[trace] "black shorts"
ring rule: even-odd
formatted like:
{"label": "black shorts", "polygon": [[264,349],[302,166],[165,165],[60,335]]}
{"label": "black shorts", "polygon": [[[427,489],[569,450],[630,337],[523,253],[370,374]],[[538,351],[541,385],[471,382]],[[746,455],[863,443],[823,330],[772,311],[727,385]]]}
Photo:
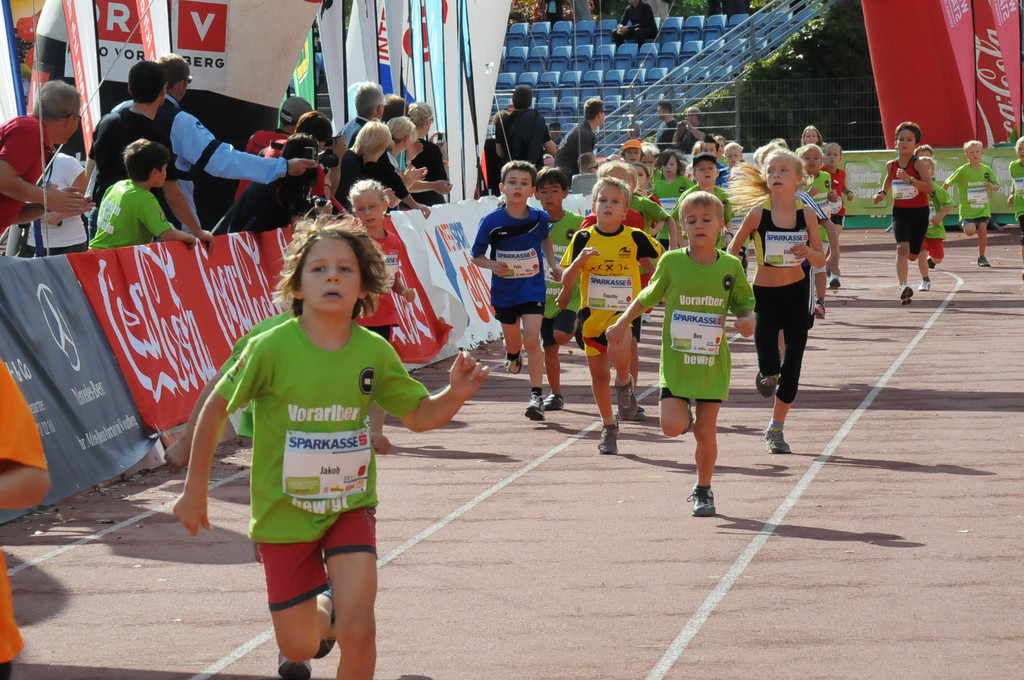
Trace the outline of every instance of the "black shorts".
{"label": "black shorts", "polygon": [[829,220],[838,227],[842,227],[844,225],[845,215],[834,215],[829,218]]}
{"label": "black shorts", "polygon": [[908,242],[910,254],[915,255],[920,253],[926,231],[929,225],[929,207],[910,208],[894,207],[892,215],[893,233],[897,243]]}
{"label": "black shorts", "polygon": [[502,324],[514,324],[518,323],[520,317],[531,314],[543,315],[545,304],[544,302],[527,302],[508,307],[494,307],[495,318]]}
{"label": "black shorts", "polygon": [[381,336],[385,339],[390,342],[392,333],[393,325],[383,325],[381,326],[365,326],[366,329],[377,334]]}
{"label": "black shorts", "polygon": [[691,399],[696,402],[719,403],[719,404],[724,402],[720,399],[694,399],[686,397],[681,397],[672,393],[669,389],[662,387],[660,393],[660,399],[672,398],[683,399],[689,401]]}
{"label": "black shorts", "polygon": [[1018,223],[1021,230],[1021,245],[1024,246],[1024,215],[1021,215],[1018,219]]}
{"label": "black shorts", "polygon": [[571,335],[575,334],[578,322],[578,315],[574,310],[561,310],[555,317],[545,317],[542,321],[540,332],[542,343],[542,347],[546,348],[557,344],[553,333],[557,331]]}

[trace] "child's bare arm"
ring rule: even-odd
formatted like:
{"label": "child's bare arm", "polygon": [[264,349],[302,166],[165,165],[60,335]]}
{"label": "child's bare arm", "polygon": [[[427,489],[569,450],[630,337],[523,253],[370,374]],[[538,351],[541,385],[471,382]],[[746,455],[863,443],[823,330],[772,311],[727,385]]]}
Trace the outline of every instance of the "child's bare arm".
{"label": "child's bare arm", "polygon": [[462,351],[456,357],[450,370],[450,385],[437,394],[424,397],[413,410],[401,417],[403,424],[414,432],[421,432],[439,427],[449,422],[459,409],[481,386],[489,373],[489,369],[481,365],[467,351]]}
{"label": "child's bare arm", "polygon": [[735,326],[736,330],[742,335],[740,336],[747,338],[752,336],[755,325],[755,318],[753,310],[748,309],[743,311],[736,315]]}
{"label": "child's bare arm", "polygon": [[188,245],[194,245],[196,242],[196,237],[172,227],[162,232],[159,236],[160,240],[165,242],[174,241],[180,241],[184,242]]}
{"label": "child's bare arm", "polygon": [[192,536],[197,535],[200,527],[212,530],[207,514],[207,499],[209,476],[213,455],[228,416],[227,401],[214,391],[206,401],[200,413],[194,436],[187,475],[183,492],[173,504],[173,513],[186,528]]}
{"label": "child's bare arm", "polygon": [[734,236],[728,247],[728,253],[738,257],[740,249],[757,227],[761,219],[762,207],[755,207],[748,212],[743,221],[739,230]]}
{"label": "child's bare arm", "polygon": [[608,342],[609,346],[618,346],[628,339],[630,332],[630,326],[632,322],[642,314],[644,309],[639,303],[637,299],[634,299],[613,324],[605,331],[605,335]]}
{"label": "child's bare arm", "polygon": [[549,271],[551,272],[553,280],[557,281],[561,281],[563,272],[554,254],[553,243],[549,235],[542,241],[542,247],[545,260],[549,263]]}
{"label": "child's bare arm", "polygon": [[501,262],[489,259],[484,255],[473,256],[471,261],[480,268],[490,270],[496,275],[501,276],[509,272],[509,267],[505,262]]}
{"label": "child's bare arm", "polygon": [[667,225],[669,233],[669,249],[676,249],[680,247],[681,240],[679,227],[677,221],[670,215],[667,221]]}
{"label": "child's bare arm", "polygon": [[50,475],[46,469],[24,465],[11,461],[4,461],[0,466],[0,508],[7,509],[17,509],[26,508],[42,501],[50,487]]}
{"label": "child's bare arm", "polygon": [[886,176],[882,187],[875,195],[873,201],[876,204],[880,203],[886,196],[891,188],[892,179],[891,174],[892,165],[896,161],[889,161],[886,165]]}

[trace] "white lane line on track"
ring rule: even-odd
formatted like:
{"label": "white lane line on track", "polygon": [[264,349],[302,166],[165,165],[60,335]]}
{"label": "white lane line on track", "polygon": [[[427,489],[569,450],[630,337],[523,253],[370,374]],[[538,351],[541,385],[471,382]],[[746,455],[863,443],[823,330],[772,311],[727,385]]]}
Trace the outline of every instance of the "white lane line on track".
{"label": "white lane line on track", "polygon": [[[377,560],[378,569],[388,564],[453,521],[464,515],[480,504],[547,461],[601,426],[602,420],[596,420],[552,448],[536,459],[519,469],[403,543]],[[193,676],[188,680],[207,680],[273,638],[273,628],[269,628],[224,657],[210,664],[199,673]],[[655,385],[639,393],[638,398],[641,399],[658,389]]]}
{"label": "white lane line on track", "polygon": [[870,392],[844,423],[768,520],[759,533],[755,536],[687,623],[659,661],[647,675],[645,680],[662,680],[682,655],[690,643],[779,526],[859,420],[944,311],[964,283],[962,278],[949,272],[936,272],[948,274],[956,279],[957,283],[921,329],[876,383]]}
{"label": "white lane line on track", "polygon": [[[72,550],[100,539],[109,534],[118,531],[135,523],[157,514],[161,514],[169,511],[175,501],[168,501],[160,506],[113,525],[101,531],[89,535],[67,545],[62,546],[35,558],[8,569],[8,576],[12,576],[23,570],[59,556]],[[239,472],[210,484],[211,490],[234,481],[249,476],[249,469]]]}

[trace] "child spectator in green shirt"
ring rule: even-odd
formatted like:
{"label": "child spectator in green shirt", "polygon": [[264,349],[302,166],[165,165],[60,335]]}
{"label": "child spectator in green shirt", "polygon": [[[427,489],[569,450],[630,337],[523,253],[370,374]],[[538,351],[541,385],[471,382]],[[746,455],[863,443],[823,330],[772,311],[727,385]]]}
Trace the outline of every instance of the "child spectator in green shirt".
{"label": "child spectator in green shirt", "polygon": [[991,267],[985,256],[987,241],[987,232],[988,220],[991,216],[991,205],[989,200],[988,191],[999,192],[999,185],[995,183],[996,175],[991,167],[981,162],[984,147],[980,141],[972,140],[964,144],[964,151],[968,161],[956,169],[943,183],[942,188],[947,189],[954,184],[957,188],[959,213],[962,229],[967,236],[978,235],[978,267]]}
{"label": "child spectator in green shirt", "polygon": [[166,147],[156,142],[140,139],[128,145],[124,152],[124,162],[129,178],[116,183],[106,190],[99,208],[96,234],[90,243],[90,248],[106,249],[147,244],[155,237],[163,241],[182,241],[191,246],[196,242],[195,236],[172,228],[151,189],[162,187],[166,179],[167,166],[170,160],[170,153]]}

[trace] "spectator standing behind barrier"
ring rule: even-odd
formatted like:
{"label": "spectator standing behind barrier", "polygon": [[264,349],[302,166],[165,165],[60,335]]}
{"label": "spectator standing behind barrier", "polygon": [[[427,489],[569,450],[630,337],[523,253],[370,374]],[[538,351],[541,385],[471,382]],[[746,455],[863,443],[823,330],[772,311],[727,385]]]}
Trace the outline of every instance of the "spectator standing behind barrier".
{"label": "spectator standing behind barrier", "polygon": [[694,106],[687,109],[684,119],[677,123],[676,130],[673,140],[674,146],[686,153],[691,153],[695,143],[705,141],[706,133],[700,129],[701,123],[700,117],[701,113],[700,109]]}
{"label": "spectator standing behind barrier", "polygon": [[657,105],[657,116],[662,121],[661,125],[654,133],[658,148],[662,151],[666,151],[673,148],[678,122],[674,114],[674,108],[672,102],[667,100],[660,100]]}
{"label": "spectator standing behind barrier", "polygon": [[346,152],[341,160],[341,169],[339,186],[335,192],[335,197],[344,207],[346,211],[351,212],[349,193],[353,185],[361,179],[376,179],[390,189],[398,200],[410,208],[419,209],[425,217],[429,217],[429,208],[420,204],[411,196],[402,179],[386,156],[387,151],[393,140],[390,129],[383,123],[372,121],[362,127],[356,137],[355,142]]}
{"label": "spectator standing behind barrier", "polygon": [[[19,509],[31,506],[42,501],[50,487],[50,478],[37,425],[28,405],[2,360],[0,363],[0,410],[3,414],[3,433],[0,437],[0,509]],[[23,642],[16,625],[13,613],[12,593],[3,556],[0,552],[0,678],[10,678],[13,658],[22,650]]]}
{"label": "spectator standing behind barrier", "polygon": [[353,148],[357,134],[369,121],[380,121],[384,112],[385,98],[380,84],[369,82],[359,84],[354,95],[354,105],[357,116],[346,123],[339,134],[346,140],[347,148]]}
{"label": "spectator standing behind barrier", "polygon": [[566,137],[564,142],[554,155],[554,165],[567,171],[571,176],[581,172],[578,165],[579,155],[593,152],[596,140],[596,130],[605,122],[605,110],[604,103],[598,98],[587,99],[584,105],[584,120],[571,130]]}
{"label": "spectator standing behind barrier", "polygon": [[[41,255],[57,255],[78,252],[85,252],[88,248],[88,238],[83,214],[61,218],[50,213],[41,219],[38,248],[35,226],[29,229],[25,244],[19,249],[18,257],[30,258],[36,255],[38,250]],[[46,175],[45,183],[59,189],[72,188],[84,194],[87,186],[87,178],[84,168],[76,158],[58,152],[54,156]]]}
{"label": "spectator standing behind barrier", "polygon": [[523,83],[514,89],[512,98],[513,110],[501,125],[496,125],[495,131],[499,154],[504,161],[523,160],[531,163],[537,168],[543,167],[543,153],[554,155],[557,151],[557,147],[550,137],[547,124],[542,114],[532,108],[533,96],[532,87]]}
{"label": "spectator standing behind barrier", "polygon": [[313,111],[313,107],[303,98],[295,96],[291,96],[284,101],[281,107],[279,115],[279,127],[275,130],[259,130],[250,137],[246,146],[246,152],[256,155],[263,155],[263,151],[275,142],[282,144],[296,131],[296,126],[301,116],[308,112]]}
{"label": "spectator standing behind barrier", "polygon": [[628,0],[628,5],[625,9],[618,26],[612,34],[612,39],[616,46],[621,46],[627,40],[641,44],[654,40],[658,32],[653,10],[644,0]]}
{"label": "spectator standing behind barrier", "polygon": [[77,129],[80,121],[80,95],[74,87],[62,81],[52,81],[43,85],[37,94],[33,114],[14,118],[0,125],[0,230],[14,224],[27,223],[44,215],[44,203],[47,211],[56,215],[68,217],[88,212],[93,206],[90,200],[76,189],[43,188],[37,184],[43,175],[44,165],[49,162],[57,146],[67,141]]}
{"label": "spectator standing behind barrier", "polygon": [[[124,154],[129,144],[139,139],[145,139],[172,148],[167,126],[158,125],[156,118],[166,99],[166,77],[160,65],[151,61],[142,61],[133,65],[129,72],[128,87],[132,99],[128,108],[119,107],[102,118],[96,128],[86,167],[91,194],[98,205],[111,186],[129,178],[124,162]],[[173,215],[196,237],[208,241],[213,237],[203,230],[190,202],[177,182],[177,174],[173,165],[168,165],[165,184],[153,194],[159,199],[162,195]],[[98,207],[89,216],[90,237],[96,235]]]}
{"label": "spectator standing behind barrier", "polygon": [[423,182],[431,183],[433,187],[423,191],[414,192],[413,196],[419,203],[430,206],[447,202],[446,196],[450,193],[452,186],[449,180],[447,164],[447,145],[442,132],[436,132],[431,136],[429,132],[434,119],[432,107],[422,102],[413,103],[409,110],[409,118],[416,127],[416,135],[423,150],[409,161],[414,167],[427,169]]}

